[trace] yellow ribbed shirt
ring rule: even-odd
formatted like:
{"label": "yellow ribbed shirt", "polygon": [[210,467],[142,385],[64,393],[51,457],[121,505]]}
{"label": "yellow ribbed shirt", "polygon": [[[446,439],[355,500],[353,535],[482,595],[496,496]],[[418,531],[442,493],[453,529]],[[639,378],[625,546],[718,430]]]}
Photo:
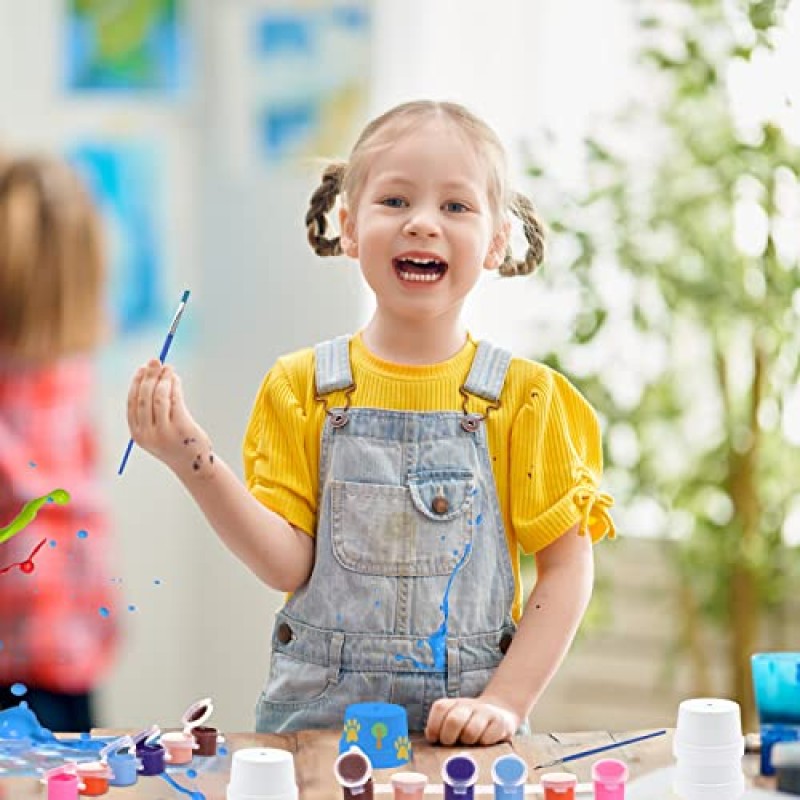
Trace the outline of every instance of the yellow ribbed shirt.
{"label": "yellow ribbed shirt", "polygon": [[[486,419],[488,444],[516,587],[512,616],[520,619],[522,599],[519,552],[537,553],[576,524],[595,541],[614,534],[614,524],[607,511],[614,501],[598,489],[602,468],[601,438],[597,418],[591,406],[564,376],[546,366],[526,359],[512,358],[498,407]],[[247,487],[258,500],[298,528],[313,535],[316,529],[321,435],[325,419],[325,405],[315,398],[313,349],[308,348],[280,358],[265,377],[256,398],[243,444],[244,470]],[[461,410],[462,400],[459,390],[467,378],[478,344],[470,337],[461,350],[449,360],[429,366],[389,363],[370,353],[357,333],[350,342],[351,363],[356,390],[351,394],[351,406],[406,411],[434,411]],[[325,398],[330,407],[345,405],[344,392],[336,392]],[[479,398],[470,397],[469,411],[484,412],[488,403]]]}

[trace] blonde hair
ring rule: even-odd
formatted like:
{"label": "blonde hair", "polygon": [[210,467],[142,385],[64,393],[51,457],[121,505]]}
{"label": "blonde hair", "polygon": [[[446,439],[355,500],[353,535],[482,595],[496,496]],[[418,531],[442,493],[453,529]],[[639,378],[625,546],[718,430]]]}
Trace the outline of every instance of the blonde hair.
{"label": "blonde hair", "polygon": [[324,170],[321,185],[313,192],[305,221],[309,243],[319,256],[333,256],[342,254],[340,237],[327,238],[328,214],[341,194],[352,208],[357,207],[360,192],[374,154],[426,120],[441,119],[449,123],[471,143],[479,157],[485,159],[489,175],[488,196],[495,220],[505,221],[509,211],[520,219],[528,245],[524,260],[515,260],[509,248],[499,270],[502,276],[529,274],[539,266],[544,256],[544,227],[529,199],[509,189],[505,151],[495,132],[482,120],[459,103],[418,100],[396,106],[369,122],[354,145],[348,161],[332,163]]}
{"label": "blonde hair", "polygon": [[49,157],[26,157],[0,161],[0,353],[14,358],[36,361],[48,361],[93,349],[104,339],[106,322],[103,303],[106,269],[100,218],[87,190],[75,172],[63,162]]}

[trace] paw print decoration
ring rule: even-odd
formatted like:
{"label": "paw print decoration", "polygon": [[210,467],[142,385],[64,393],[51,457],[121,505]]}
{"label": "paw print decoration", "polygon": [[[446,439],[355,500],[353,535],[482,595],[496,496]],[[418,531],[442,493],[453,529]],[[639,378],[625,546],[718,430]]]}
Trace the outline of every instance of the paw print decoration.
{"label": "paw print decoration", "polygon": [[401,736],[394,740],[394,746],[396,754],[398,760],[406,761],[410,760],[411,752],[411,745],[407,736]]}
{"label": "paw print decoration", "polygon": [[359,732],[361,727],[360,722],[356,719],[347,719],[344,724],[345,740],[347,742],[358,742],[359,736]]}

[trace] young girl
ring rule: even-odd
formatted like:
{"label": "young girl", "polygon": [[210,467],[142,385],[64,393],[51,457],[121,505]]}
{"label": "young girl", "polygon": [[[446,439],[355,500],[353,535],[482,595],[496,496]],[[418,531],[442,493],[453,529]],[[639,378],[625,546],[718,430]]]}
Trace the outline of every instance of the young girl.
{"label": "young girl", "polygon": [[[10,158],[0,163],[0,531],[0,708],[27,701],[43,725],[53,730],[84,731],[94,726],[90,696],[109,666],[116,647],[111,574],[107,561],[109,522],[98,478],[94,401],[96,396],[90,357],[104,336],[103,294],[105,283],[105,266],[98,215],[80,180],[65,164],[50,158]],[[16,682],[28,688],[22,696],[9,690]]]}
{"label": "young girl", "polygon": [[[424,730],[431,741],[491,744],[508,738],[522,725],[566,654],[589,600],[593,579],[592,541],[614,532],[607,510],[612,500],[597,490],[602,467],[599,428],[591,407],[559,373],[471,338],[460,319],[463,302],[485,268],[509,275],[532,272],[543,256],[542,228],[529,202],[507,189],[504,152],[493,131],[460,105],[422,101],[400,105],[372,121],[355,144],[348,163],[328,167],[306,218],[310,242],[317,254],[356,258],[376,300],[375,312],[363,331],[281,358],[267,375],[255,402],[244,444],[246,489],[212,451],[208,437],[186,410],[177,375],[154,360],[138,370],[129,393],[128,418],[134,440],[166,463],[184,483],[224,542],[269,586],[292,593],[275,621],[271,674],[257,706],[258,731],[341,726],[348,703],[380,699],[405,706],[411,730]],[[509,209],[520,217],[529,245],[521,264],[508,254]],[[523,611],[519,549],[536,555],[538,580]],[[341,194],[340,237],[327,239],[327,213]]]}

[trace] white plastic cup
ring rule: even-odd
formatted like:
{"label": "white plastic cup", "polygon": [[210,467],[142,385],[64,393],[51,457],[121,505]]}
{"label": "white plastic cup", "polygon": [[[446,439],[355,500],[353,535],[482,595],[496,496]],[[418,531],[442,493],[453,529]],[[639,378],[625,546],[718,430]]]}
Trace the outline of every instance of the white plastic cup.
{"label": "white plastic cup", "polygon": [[272,748],[247,748],[234,752],[231,765],[230,780],[227,789],[227,800],[298,800],[298,789],[296,784],[293,757],[289,751]]}
{"label": "white plastic cup", "polygon": [[740,741],[735,744],[716,747],[712,746],[700,746],[683,744],[673,739],[673,754],[677,760],[684,763],[705,765],[728,764],[741,761],[745,751],[745,742],[743,736]]}
{"label": "white plastic cup", "polygon": [[683,783],[676,779],[673,788],[675,793],[680,800],[739,800],[744,793],[745,789],[744,775],[741,775],[739,780],[725,784],[715,784]]}
{"label": "white plastic cup", "polygon": [[711,698],[688,699],[680,703],[673,747],[738,747],[743,740],[742,733],[740,708],[738,703],[727,699]]}
{"label": "white plastic cup", "polygon": [[684,785],[689,784],[724,784],[737,783],[741,778],[743,774],[741,762],[737,761],[726,764],[687,764],[678,760],[675,767],[675,780]]}

